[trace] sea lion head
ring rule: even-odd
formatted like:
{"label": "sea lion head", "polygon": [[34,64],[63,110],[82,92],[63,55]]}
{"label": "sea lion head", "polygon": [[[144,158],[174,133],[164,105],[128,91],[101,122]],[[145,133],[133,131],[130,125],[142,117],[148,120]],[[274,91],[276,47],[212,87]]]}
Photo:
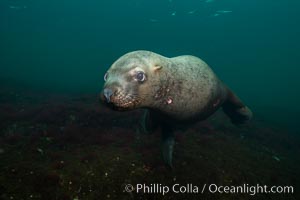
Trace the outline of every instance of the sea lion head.
{"label": "sea lion head", "polygon": [[153,100],[154,94],[157,89],[159,82],[160,72],[164,63],[164,57],[149,51],[135,51],[126,54],[121,57],[116,61],[112,65],[105,74],[104,77],[105,84],[101,93],[101,99],[109,106],[116,110],[130,110],[138,108],[145,108],[153,106]]}

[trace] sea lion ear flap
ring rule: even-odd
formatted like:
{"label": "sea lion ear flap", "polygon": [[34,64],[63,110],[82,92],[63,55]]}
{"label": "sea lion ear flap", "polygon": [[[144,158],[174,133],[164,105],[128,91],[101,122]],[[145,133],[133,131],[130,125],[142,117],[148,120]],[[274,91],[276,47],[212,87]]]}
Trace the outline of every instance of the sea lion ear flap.
{"label": "sea lion ear flap", "polygon": [[154,64],[153,71],[157,71],[162,69],[162,66],[157,64],[155,66]]}

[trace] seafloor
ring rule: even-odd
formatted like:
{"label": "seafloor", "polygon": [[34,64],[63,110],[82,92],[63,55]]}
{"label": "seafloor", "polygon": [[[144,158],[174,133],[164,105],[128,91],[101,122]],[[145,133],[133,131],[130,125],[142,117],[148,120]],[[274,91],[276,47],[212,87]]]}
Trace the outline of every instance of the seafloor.
{"label": "seafloor", "polygon": [[[300,183],[300,141],[299,134],[290,131],[284,126],[270,122],[262,117],[257,115],[251,123],[239,127],[232,125],[226,116],[220,111],[206,121],[200,122],[183,131],[176,132],[176,145],[174,155],[174,169],[171,170],[164,166],[160,152],[160,135],[158,130],[152,134],[141,134],[137,128],[137,123],[141,115],[141,111],[127,112],[122,113],[111,111],[99,104],[97,95],[74,95],[52,94],[44,92],[25,92],[2,88],[0,92],[0,199],[7,200],[18,199],[66,200],[85,199],[89,200],[114,199],[300,199],[299,191]],[[294,194],[257,194],[253,196],[246,194],[222,194],[205,192],[179,194],[171,192],[164,195],[158,194],[126,193],[125,188],[126,184],[144,184],[159,184],[171,187],[176,183],[184,186],[188,184],[198,185],[201,191],[203,184],[215,184],[223,186],[253,185],[282,186],[293,186]]]}

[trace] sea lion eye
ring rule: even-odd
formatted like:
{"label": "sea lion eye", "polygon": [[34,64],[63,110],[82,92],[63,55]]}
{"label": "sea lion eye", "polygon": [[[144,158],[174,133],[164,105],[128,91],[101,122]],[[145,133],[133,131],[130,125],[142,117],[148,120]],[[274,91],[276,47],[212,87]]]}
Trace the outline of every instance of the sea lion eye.
{"label": "sea lion eye", "polygon": [[108,75],[108,73],[105,73],[104,77],[104,81],[107,81]]}
{"label": "sea lion eye", "polygon": [[137,81],[138,80],[140,82],[144,82],[146,78],[145,74],[143,73],[145,72],[140,72],[142,71],[138,72],[137,73],[135,77]]}

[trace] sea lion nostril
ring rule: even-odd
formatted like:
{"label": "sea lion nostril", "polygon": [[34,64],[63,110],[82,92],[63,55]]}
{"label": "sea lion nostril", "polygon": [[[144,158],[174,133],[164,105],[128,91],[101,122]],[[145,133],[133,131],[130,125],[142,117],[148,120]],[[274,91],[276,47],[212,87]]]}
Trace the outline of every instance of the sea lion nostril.
{"label": "sea lion nostril", "polygon": [[107,103],[111,102],[110,101],[110,99],[113,93],[111,89],[105,88],[103,92],[104,95],[106,99]]}

